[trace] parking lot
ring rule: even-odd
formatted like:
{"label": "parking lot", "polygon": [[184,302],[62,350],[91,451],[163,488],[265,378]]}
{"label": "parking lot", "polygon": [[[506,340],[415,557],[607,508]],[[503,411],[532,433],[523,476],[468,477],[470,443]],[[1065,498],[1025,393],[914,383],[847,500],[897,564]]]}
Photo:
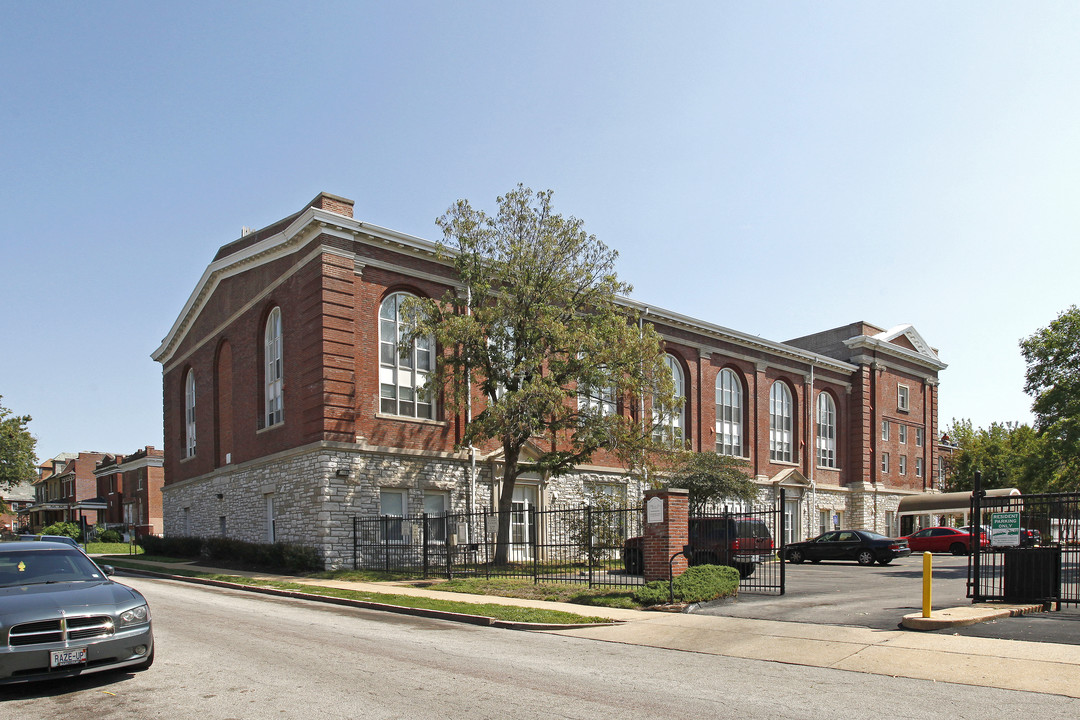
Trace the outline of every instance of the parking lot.
{"label": "parking lot", "polygon": [[[865,567],[852,562],[824,562],[817,564],[786,565],[786,594],[782,596],[746,593],[741,593],[736,601],[709,605],[696,610],[704,614],[795,622],[856,626],[885,630],[896,630],[903,615],[922,611],[922,555],[916,554],[884,566],[877,565]],[[1080,644],[1080,609],[1065,605],[1063,610],[937,631],[960,635],[1074,644]],[[966,590],[968,557],[963,556],[933,555],[932,608],[938,609],[971,605]]]}

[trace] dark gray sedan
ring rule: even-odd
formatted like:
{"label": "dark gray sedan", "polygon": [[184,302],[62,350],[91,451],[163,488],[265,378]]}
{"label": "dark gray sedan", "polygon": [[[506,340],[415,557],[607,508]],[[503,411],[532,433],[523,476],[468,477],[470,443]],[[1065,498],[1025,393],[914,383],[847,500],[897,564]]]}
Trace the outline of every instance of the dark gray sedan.
{"label": "dark gray sedan", "polygon": [[872,565],[876,562],[884,566],[896,558],[910,555],[910,548],[907,539],[887,537],[871,531],[863,530],[842,530],[827,532],[811,540],[789,544],[785,549],[785,559],[793,563],[802,563],[805,559],[816,563],[825,560],[854,560],[863,565]]}
{"label": "dark gray sedan", "polygon": [[122,668],[138,670],[149,668],[155,657],[150,611],[144,597],[135,590],[110,579],[111,567],[101,568],[79,550],[63,543],[39,542],[0,542],[0,684],[67,677]]}

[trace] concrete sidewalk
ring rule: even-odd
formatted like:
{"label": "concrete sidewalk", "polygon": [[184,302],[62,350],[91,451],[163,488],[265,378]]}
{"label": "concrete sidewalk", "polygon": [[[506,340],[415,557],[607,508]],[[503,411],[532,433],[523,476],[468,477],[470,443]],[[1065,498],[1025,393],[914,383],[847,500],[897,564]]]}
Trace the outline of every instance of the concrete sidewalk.
{"label": "concrete sidewalk", "polygon": [[[1080,697],[1080,646],[967,637],[902,630],[883,631],[849,626],[822,625],[702,615],[602,608],[536,600],[462,594],[417,587],[406,583],[378,583],[306,579],[183,564],[131,560],[154,568],[157,572],[168,574],[170,568],[286,581],[294,583],[404,595],[433,597],[465,603],[490,603],[545,608],[607,617],[620,622],[614,625],[545,630],[551,634],[675,650],[952,683]],[[1038,607],[988,605],[934,610],[936,629],[1015,613]]]}

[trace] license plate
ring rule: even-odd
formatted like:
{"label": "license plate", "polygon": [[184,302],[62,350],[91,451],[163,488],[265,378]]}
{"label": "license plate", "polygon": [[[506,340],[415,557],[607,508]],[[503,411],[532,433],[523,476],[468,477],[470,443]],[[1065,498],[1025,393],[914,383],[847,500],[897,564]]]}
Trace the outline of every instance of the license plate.
{"label": "license plate", "polygon": [[51,651],[50,656],[50,667],[55,668],[86,663],[87,657],[87,649],[86,647],[61,650]]}

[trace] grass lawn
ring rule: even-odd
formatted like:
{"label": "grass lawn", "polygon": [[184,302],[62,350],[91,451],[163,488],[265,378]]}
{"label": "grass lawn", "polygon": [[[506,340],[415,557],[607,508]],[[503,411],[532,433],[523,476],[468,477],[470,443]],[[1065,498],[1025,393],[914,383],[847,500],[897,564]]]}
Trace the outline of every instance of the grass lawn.
{"label": "grass lawn", "polygon": [[130,555],[133,549],[135,554],[143,554],[143,549],[137,545],[132,546],[127,543],[107,543],[93,542],[85,544],[85,551],[89,554],[99,554]]}
{"label": "grass lawn", "polygon": [[586,585],[567,583],[535,583],[530,579],[500,578],[484,579],[478,578],[432,582],[430,586],[434,589],[463,593],[553,601],[593,606],[629,609],[640,609],[641,605],[633,599],[634,590],[630,588],[623,589],[607,587],[590,588]]}
{"label": "grass lawn", "polygon": [[[371,592],[316,586],[284,581],[257,579],[239,576],[202,573],[182,568],[170,568],[168,573],[173,574],[261,587],[269,587],[284,590],[401,606],[492,617],[504,621],[556,624],[568,624],[610,622],[609,618],[582,615],[559,611],[494,604],[459,602],[389,593]],[[109,559],[114,566],[157,571],[162,569],[144,565],[125,559]]]}

